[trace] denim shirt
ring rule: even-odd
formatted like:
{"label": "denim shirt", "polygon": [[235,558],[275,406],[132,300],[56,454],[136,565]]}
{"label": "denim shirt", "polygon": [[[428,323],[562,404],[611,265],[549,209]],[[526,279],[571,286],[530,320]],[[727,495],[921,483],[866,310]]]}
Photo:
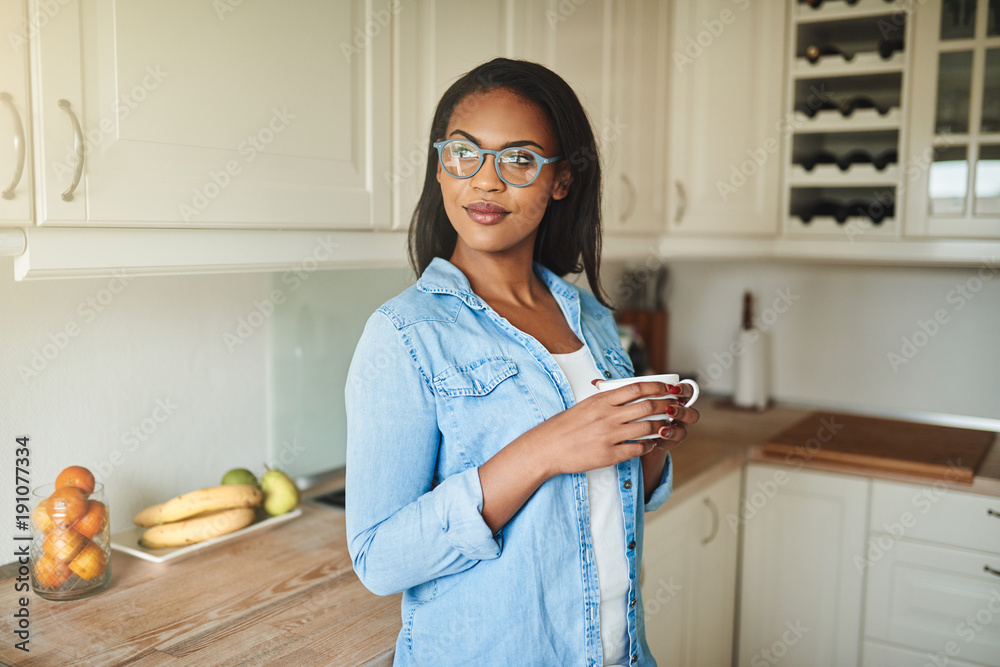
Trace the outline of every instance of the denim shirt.
{"label": "denim shirt", "polygon": [[[585,473],[561,474],[546,481],[496,535],[482,519],[483,496],[477,468],[522,434],[575,403],[570,385],[554,359],[536,339],[520,331],[473,293],[465,275],[449,261],[435,257],[416,284],[385,303],[368,320],[349,369],[346,390],[347,424],[347,538],[354,569],[365,586],[379,596],[402,592],[402,627],[396,646],[394,665],[600,666],[599,587],[593,551]],[[638,584],[643,534],[643,512],[657,509],[672,493],[672,466],[669,458],[649,503],[645,503],[640,460],[635,458],[618,465],[630,589],[627,615],[631,665],[655,666],[644,637],[643,609]],[[548,287],[577,337],[587,344],[605,378],[632,377],[634,368],[621,346],[611,312],[594,298],[535,262],[534,271]]]}

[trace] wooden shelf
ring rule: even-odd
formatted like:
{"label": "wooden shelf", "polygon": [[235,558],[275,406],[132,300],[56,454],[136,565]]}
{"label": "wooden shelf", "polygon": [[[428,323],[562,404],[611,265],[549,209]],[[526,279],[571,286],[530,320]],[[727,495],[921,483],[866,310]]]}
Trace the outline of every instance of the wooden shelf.
{"label": "wooden shelf", "polygon": [[789,184],[793,187],[837,187],[860,186],[898,186],[900,175],[899,165],[893,164],[880,171],[870,164],[860,164],[852,165],[844,172],[836,164],[818,164],[810,171],[806,171],[800,164],[793,164],[789,172]]}
{"label": "wooden shelf", "polygon": [[903,72],[906,54],[898,51],[894,52],[889,59],[882,59],[876,51],[858,53],[849,61],[844,60],[841,56],[834,55],[821,57],[816,63],[812,63],[803,57],[796,58],[793,71],[794,76],[801,78],[812,78],[820,76],[836,77],[897,72]]}
{"label": "wooden shelf", "polygon": [[820,110],[811,118],[799,111],[794,111],[794,118],[793,127],[796,132],[803,133],[834,132],[854,132],[876,130],[899,130],[901,121],[901,115],[899,107],[892,107],[886,115],[882,116],[874,109],[859,109],[855,111],[848,117],[843,116],[837,109]]}
{"label": "wooden shelf", "polygon": [[906,11],[907,7],[912,7],[912,3],[899,0],[888,2],[884,0],[860,0],[856,5],[849,5],[843,0],[826,0],[820,7],[815,9],[803,3],[796,2],[795,9],[792,14],[793,20],[798,23],[805,23],[838,19],[885,15]]}

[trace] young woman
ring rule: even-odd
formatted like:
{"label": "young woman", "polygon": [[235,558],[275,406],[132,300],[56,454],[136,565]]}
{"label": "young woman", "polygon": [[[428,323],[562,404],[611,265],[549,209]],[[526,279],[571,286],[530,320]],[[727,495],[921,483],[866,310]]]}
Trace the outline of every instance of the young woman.
{"label": "young woman", "polygon": [[[570,87],[550,70],[531,62],[497,59],[473,69],[449,88],[439,103],[432,124],[424,189],[410,228],[409,251],[418,282],[380,307],[368,320],[348,373],[347,532],[354,569],[367,588],[382,596],[402,591],[402,629],[396,645],[395,665],[656,665],[646,643],[639,584],[644,512],[658,508],[672,493],[669,451],[683,439],[699,413],[682,404],[690,388],[646,381],[598,394],[598,381],[634,375],[599,286],[600,218],[600,171],[594,137],[584,110]],[[593,295],[560,277],[585,270]],[[671,394],[680,399],[632,401]],[[654,413],[663,420],[631,422]]]}

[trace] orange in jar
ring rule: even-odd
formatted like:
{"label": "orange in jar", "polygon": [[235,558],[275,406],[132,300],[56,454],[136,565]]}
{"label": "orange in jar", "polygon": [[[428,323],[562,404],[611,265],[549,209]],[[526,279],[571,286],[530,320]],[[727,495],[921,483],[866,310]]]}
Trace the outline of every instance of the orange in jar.
{"label": "orange in jar", "polygon": [[72,572],[66,564],[58,560],[47,554],[45,554],[34,563],[34,574],[37,581],[40,585],[51,588],[58,588],[72,576]]}
{"label": "orange in jar", "polygon": [[93,474],[86,468],[82,466],[69,466],[60,472],[55,481],[55,488],[58,489],[68,486],[79,488],[87,495],[93,493],[95,486],[95,479]]}
{"label": "orange in jar", "polygon": [[93,542],[91,542],[86,545],[69,565],[69,569],[83,579],[89,581],[102,574],[105,570],[107,562],[107,555],[103,549]]}
{"label": "orange in jar", "polygon": [[82,490],[76,487],[61,487],[51,494],[47,500],[47,512],[54,523],[61,527],[69,527],[78,520],[86,513],[88,505],[87,496]]}
{"label": "orange in jar", "polygon": [[61,562],[67,563],[73,560],[90,540],[72,528],[55,528],[48,534],[43,542],[43,553]]}
{"label": "orange in jar", "polygon": [[56,525],[49,514],[48,509],[48,498],[38,503],[32,513],[32,519],[37,530],[43,535],[47,535]]}
{"label": "orange in jar", "polygon": [[87,538],[92,538],[103,529],[107,520],[107,508],[103,502],[96,500],[89,500],[85,514],[72,525],[72,528]]}

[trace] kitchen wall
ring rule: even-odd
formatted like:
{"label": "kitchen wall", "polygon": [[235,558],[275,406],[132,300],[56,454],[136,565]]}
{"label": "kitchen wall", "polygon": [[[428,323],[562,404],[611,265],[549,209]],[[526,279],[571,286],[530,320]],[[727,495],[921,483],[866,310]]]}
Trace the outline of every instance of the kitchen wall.
{"label": "kitchen wall", "polygon": [[32,486],[52,482],[65,465],[80,464],[89,467],[108,488],[113,531],[131,526],[131,516],[143,506],[187,490],[217,483],[224,471],[233,466],[260,467],[267,458],[269,328],[263,325],[237,344],[223,336],[235,333],[240,318],[246,318],[271,284],[267,274],[63,280],[14,283],[11,259],[0,261],[0,460],[4,477],[0,499],[0,543],[10,545],[13,532],[14,437],[30,435]]}
{"label": "kitchen wall", "polygon": [[[922,411],[1000,419],[1000,264],[995,258],[973,268],[930,268],[828,265],[815,263],[671,262],[669,360],[673,371],[698,370],[704,389],[730,395],[733,384],[733,359],[731,347],[739,326],[743,290],[750,289],[758,301],[757,313],[768,332],[771,349],[772,395],[781,400],[861,410]],[[623,293],[619,286],[623,264],[610,264],[604,282],[610,294]]]}

